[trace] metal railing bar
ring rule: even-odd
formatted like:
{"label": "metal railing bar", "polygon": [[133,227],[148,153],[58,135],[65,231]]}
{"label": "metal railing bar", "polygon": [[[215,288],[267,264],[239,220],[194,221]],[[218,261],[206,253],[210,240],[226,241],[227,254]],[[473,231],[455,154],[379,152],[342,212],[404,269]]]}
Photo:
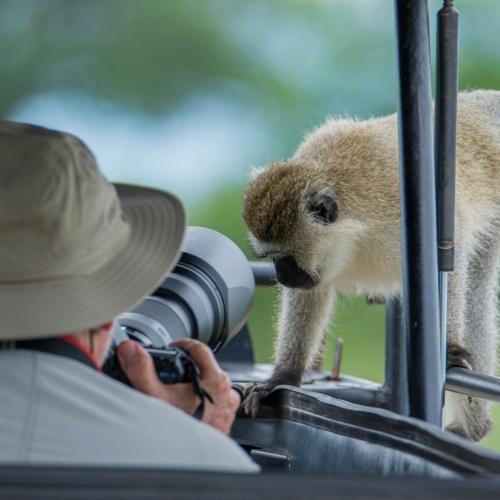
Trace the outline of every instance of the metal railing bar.
{"label": "metal railing bar", "polygon": [[463,368],[451,368],[447,370],[446,383],[446,390],[466,395],[485,399],[497,402],[500,402],[500,378],[498,377],[472,372]]}
{"label": "metal railing bar", "polygon": [[442,418],[442,398],[444,384],[440,353],[437,244],[434,155],[433,150],[431,74],[428,6],[426,1],[414,0],[394,0],[399,84],[399,101],[398,105],[401,201],[401,244],[403,275],[402,307],[404,320],[405,336],[408,342],[408,374],[410,415],[440,426]]}
{"label": "metal railing bar", "polygon": [[404,337],[405,331],[402,327],[402,314],[400,301],[395,298],[388,300],[386,305],[385,332],[385,387],[387,391],[388,399],[387,407],[391,410],[403,415],[409,415],[409,394],[407,358],[406,347],[408,344]]}
{"label": "metal railing bar", "polygon": [[256,286],[272,286],[277,283],[277,279],[276,270],[273,264],[269,262],[249,262],[255,281]]}

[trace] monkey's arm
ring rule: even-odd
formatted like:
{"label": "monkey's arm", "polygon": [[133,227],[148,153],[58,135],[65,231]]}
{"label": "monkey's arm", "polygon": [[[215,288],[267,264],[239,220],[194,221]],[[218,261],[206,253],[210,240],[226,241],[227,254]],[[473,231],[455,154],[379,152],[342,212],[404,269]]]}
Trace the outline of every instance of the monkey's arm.
{"label": "monkey's arm", "polygon": [[281,383],[296,385],[300,384],[305,371],[311,367],[315,357],[322,348],[324,336],[330,320],[330,315],[335,299],[335,291],[330,288],[319,286],[308,290],[283,288],[282,307],[278,324],[278,336],[276,342],[276,363],[271,380]]}
{"label": "monkey's arm", "polygon": [[[500,257],[500,242],[496,232],[489,235],[483,235],[478,249],[470,249],[468,253],[460,246],[462,240],[458,240],[455,271],[450,275],[447,343],[448,367],[460,367],[491,375],[495,374],[496,363],[498,284],[498,265]],[[484,400],[447,392],[445,402],[445,425],[448,430],[475,441],[481,440],[491,427],[491,422],[488,403]]]}
{"label": "monkey's arm", "polygon": [[315,357],[322,348],[325,331],[328,326],[331,312],[335,301],[336,293],[332,288],[320,285],[311,289],[282,288],[282,303],[278,326],[278,335],[276,343],[276,361],[272,376],[265,382],[251,387],[245,400],[244,406],[246,411],[254,416],[257,412],[261,401],[275,386],[283,384],[292,385],[300,385],[304,372],[311,367]]}

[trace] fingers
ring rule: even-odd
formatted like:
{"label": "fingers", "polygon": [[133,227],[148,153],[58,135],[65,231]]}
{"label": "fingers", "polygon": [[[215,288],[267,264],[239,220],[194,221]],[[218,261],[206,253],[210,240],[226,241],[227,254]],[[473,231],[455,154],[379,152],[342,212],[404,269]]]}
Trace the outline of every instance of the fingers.
{"label": "fingers", "polygon": [[[123,342],[118,346],[117,355],[122,369],[134,388],[150,396],[156,397],[177,407],[189,414],[193,413],[200,403],[199,397],[194,393],[192,384],[182,384],[166,385],[161,382],[156,373],[153,361],[150,355],[141,345],[136,342],[128,340]],[[191,356],[200,369],[203,386],[215,401],[217,409],[231,407],[235,413],[239,403],[239,398],[237,394],[228,399],[228,395],[231,390],[231,383],[229,378],[219,367],[209,348],[200,342],[192,340],[183,341],[174,344],[183,349]],[[225,417],[224,422],[228,422],[231,417]]]}
{"label": "fingers", "polygon": [[197,365],[200,371],[202,387],[209,393],[214,403],[207,402],[202,420],[206,423],[218,429],[228,435],[240,404],[240,397],[238,392],[233,389],[230,378],[219,366],[212,352],[208,346],[200,342],[193,339],[183,339],[175,342],[171,345],[181,348],[190,356]]}
{"label": "fingers", "polygon": [[183,349],[193,360],[199,368],[202,378],[206,374],[210,374],[216,372],[222,372],[222,371],[217,362],[211,349],[205,344],[199,341],[192,339],[181,339],[172,343],[171,345]]}
{"label": "fingers", "polygon": [[217,399],[214,399],[214,404],[207,404],[202,420],[206,423],[216,428],[227,435],[229,435],[233,423],[235,419],[236,413],[240,403],[240,395],[234,390],[230,388],[227,393],[222,392],[218,394]]}
{"label": "fingers", "polygon": [[161,399],[181,409],[190,415],[192,415],[198,407],[201,401],[198,395],[194,393],[192,384],[189,383],[183,384],[163,385]]}
{"label": "fingers", "polygon": [[[191,339],[181,339],[171,345],[181,348],[193,359],[200,371],[202,387],[213,397],[213,403],[207,402],[203,417],[203,421],[229,435],[229,433],[240,403],[240,394],[232,388],[230,378],[219,366],[211,350],[204,343]],[[187,412],[192,413],[199,403],[199,399],[194,393],[191,384],[181,384],[170,386],[162,384],[155,372],[153,361],[147,351],[135,341],[124,341],[118,346],[117,353],[118,359],[124,372],[134,387],[144,393],[171,403]]]}
{"label": "fingers", "polygon": [[241,402],[241,397],[239,393],[236,390],[232,389],[230,394],[229,401],[230,410],[235,413],[239,409]]}
{"label": "fingers", "polygon": [[262,399],[263,399],[274,389],[274,384],[264,383],[258,383],[251,386],[246,389],[244,399],[242,405],[246,414],[252,416],[252,419],[256,417],[260,407]]}
{"label": "fingers", "polygon": [[153,362],[148,352],[140,345],[136,342],[129,340],[123,342],[118,346],[117,353],[121,368],[134,387],[145,394],[155,397],[160,397],[162,389],[162,383],[158,378],[155,371]]}

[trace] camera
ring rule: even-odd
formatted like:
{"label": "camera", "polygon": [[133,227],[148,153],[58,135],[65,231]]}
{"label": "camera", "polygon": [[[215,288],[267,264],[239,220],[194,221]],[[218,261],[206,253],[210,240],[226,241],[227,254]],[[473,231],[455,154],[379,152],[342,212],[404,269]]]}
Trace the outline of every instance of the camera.
{"label": "camera", "polygon": [[141,344],[151,355],[159,378],[165,383],[194,382],[199,374],[198,369],[190,357],[181,349],[169,346],[172,341],[183,338],[195,338],[205,343],[215,352],[219,350],[242,329],[246,322],[252,305],[255,291],[255,282],[251,267],[244,254],[235,243],[222,234],[207,228],[191,226],[187,228],[181,256],[174,269],[152,295],[145,298],[136,308],[119,316],[108,357],[104,365],[105,373],[128,384],[115,355],[117,344],[126,339],[131,339]]}
{"label": "camera", "polygon": [[[195,383],[200,376],[198,368],[194,362],[185,352],[178,348],[174,347],[166,347],[161,349],[145,348],[152,357],[156,373],[161,381],[166,384],[187,383]],[[115,354],[115,349],[113,349],[104,366],[104,370],[106,374],[126,384],[130,385],[128,379],[121,369]]]}

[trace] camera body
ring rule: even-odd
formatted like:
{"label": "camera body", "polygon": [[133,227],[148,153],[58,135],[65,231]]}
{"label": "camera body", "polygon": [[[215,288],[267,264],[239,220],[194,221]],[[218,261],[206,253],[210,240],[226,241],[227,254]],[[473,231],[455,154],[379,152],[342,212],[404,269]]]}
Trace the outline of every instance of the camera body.
{"label": "camera body", "polygon": [[220,233],[204,227],[188,227],[180,259],[173,270],[153,294],[147,297],[134,309],[119,316],[109,355],[104,365],[105,373],[128,384],[115,355],[117,345],[124,340],[131,339],[141,344],[151,355],[159,378],[165,383],[176,383],[193,382],[199,374],[198,369],[190,357],[181,349],[169,346],[172,341],[183,338],[195,338],[205,343],[215,352],[227,343],[246,323],[254,299],[255,282],[251,267],[243,253],[235,243]]}
{"label": "camera body", "polygon": [[[199,377],[199,369],[189,355],[181,349],[174,347],[167,347],[159,349],[145,347],[146,351],[151,355],[156,372],[160,380],[166,384],[189,383],[194,383]],[[130,383],[120,366],[114,351],[108,357],[104,366],[104,370],[107,375],[130,386]]]}

